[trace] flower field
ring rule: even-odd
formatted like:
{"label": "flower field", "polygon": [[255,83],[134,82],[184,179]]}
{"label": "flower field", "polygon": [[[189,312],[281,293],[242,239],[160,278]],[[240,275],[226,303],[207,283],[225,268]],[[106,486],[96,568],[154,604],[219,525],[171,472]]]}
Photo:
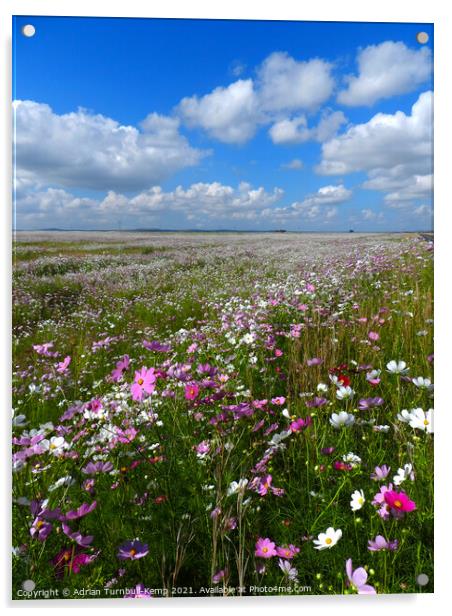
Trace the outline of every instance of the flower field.
{"label": "flower field", "polygon": [[[14,248],[13,329],[13,598],[46,598],[37,591],[54,588],[59,598],[143,598],[222,595],[385,593],[433,592],[433,244],[416,235],[166,233],[18,233]],[[33,589],[23,591],[25,580],[34,582]]]}

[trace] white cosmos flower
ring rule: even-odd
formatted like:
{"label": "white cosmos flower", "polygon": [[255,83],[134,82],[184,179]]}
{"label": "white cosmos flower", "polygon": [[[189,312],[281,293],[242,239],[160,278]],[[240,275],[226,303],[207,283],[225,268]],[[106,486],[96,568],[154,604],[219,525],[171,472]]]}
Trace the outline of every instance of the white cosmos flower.
{"label": "white cosmos flower", "polygon": [[412,379],[412,383],[417,387],[421,389],[431,389],[434,387],[433,386],[430,379],[426,378],[419,376],[421,377],[414,378]]}
{"label": "white cosmos flower", "polygon": [[18,414],[20,415],[14,415],[12,419],[12,426],[15,427],[23,427],[29,423],[26,420],[26,416],[22,414]]}
{"label": "white cosmos flower", "polygon": [[420,408],[411,410],[410,417],[409,425],[413,428],[422,430],[428,433],[433,433],[433,409],[429,409],[426,413]]}
{"label": "white cosmos flower", "polygon": [[248,479],[244,478],[243,478],[238,481],[239,482],[234,481],[230,484],[227,491],[227,495],[229,496],[236,493],[243,493],[248,483]]}
{"label": "white cosmos flower", "polygon": [[352,452],[348,452],[350,453],[344,455],[342,458],[343,461],[350,464],[354,467],[358,466],[362,462],[361,458]]}
{"label": "white cosmos flower", "polygon": [[338,541],[342,537],[342,533],[341,529],[335,530],[333,527],[329,527],[325,533],[321,533],[318,535],[318,539],[313,540],[316,549],[320,550],[332,548]]}
{"label": "white cosmos flower", "polygon": [[414,475],[413,468],[411,464],[406,464],[403,468],[399,468],[396,475],[394,475],[393,480],[394,484],[398,486],[402,484],[406,479],[410,478],[411,481],[414,481]]}
{"label": "white cosmos flower", "polygon": [[254,342],[255,338],[252,333],[246,333],[240,341],[246,344],[251,344]]}
{"label": "white cosmos flower", "polygon": [[355,419],[355,415],[345,412],[347,411],[342,411],[338,413],[333,413],[330,418],[330,423],[334,428],[338,429],[344,426],[346,427],[350,426],[354,423]]}
{"label": "white cosmos flower", "polygon": [[63,437],[59,436],[54,436],[49,439],[45,439],[40,442],[39,445],[41,447],[46,451],[53,455],[62,455],[63,451],[70,448],[70,445],[65,441]]}
{"label": "white cosmos flower", "polygon": [[364,504],[366,499],[365,498],[363,490],[355,490],[352,494],[350,504],[352,511],[356,511],[360,509],[361,509]]}
{"label": "white cosmos flower", "polygon": [[349,386],[345,387],[341,386],[337,389],[336,393],[336,397],[340,400],[348,399],[352,398],[354,394],[354,390]]}
{"label": "white cosmos flower", "polygon": [[411,419],[411,412],[405,409],[398,413],[397,418],[401,421],[405,423],[409,423]]}
{"label": "white cosmos flower", "polygon": [[322,392],[324,393],[328,391],[328,385],[322,382],[317,385],[317,390],[318,392]]}
{"label": "white cosmos flower", "polygon": [[48,489],[49,491],[53,491],[63,486],[68,487],[73,485],[76,483],[74,479],[70,476],[65,476],[56,481],[54,484],[49,486]]}
{"label": "white cosmos flower", "polygon": [[392,361],[388,362],[386,367],[388,372],[395,374],[405,374],[409,370],[407,367],[406,362],[405,362],[401,360],[398,361],[394,360],[390,360]]}

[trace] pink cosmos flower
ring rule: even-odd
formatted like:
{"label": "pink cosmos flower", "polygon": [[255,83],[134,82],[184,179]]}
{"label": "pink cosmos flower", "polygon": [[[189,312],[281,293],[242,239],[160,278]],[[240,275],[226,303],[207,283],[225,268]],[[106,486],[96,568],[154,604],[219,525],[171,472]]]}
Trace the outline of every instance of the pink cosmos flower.
{"label": "pink cosmos flower", "polygon": [[191,383],[193,384],[187,384],[185,388],[185,399],[190,400],[194,400],[198,397],[199,391],[199,386],[195,383]]}
{"label": "pink cosmos flower", "polygon": [[290,559],[295,558],[296,554],[300,552],[300,548],[299,548],[292,544],[288,545],[290,546],[284,547],[279,547],[279,545],[276,549],[277,555],[285,559]]}
{"label": "pink cosmos flower", "polygon": [[272,404],[279,406],[281,406],[285,404],[286,398],[282,396],[278,397],[276,397],[271,400]]}
{"label": "pink cosmos flower", "polygon": [[135,378],[134,382],[131,386],[131,392],[133,401],[141,401],[143,398],[143,392],[146,392],[148,394],[152,394],[155,388],[156,377],[154,368],[142,367],[140,371],[135,371]]}
{"label": "pink cosmos flower", "polygon": [[358,594],[376,594],[375,588],[371,586],[366,584],[367,579],[368,575],[366,571],[363,567],[359,567],[353,572],[352,559],[348,559],[346,562],[346,567],[345,567],[348,580],[350,586],[356,590]]}
{"label": "pink cosmos flower", "polygon": [[111,374],[111,378],[114,382],[118,382],[122,380],[123,376],[123,372],[128,369],[130,363],[130,359],[128,355],[124,355],[122,359],[116,363],[116,367]]}
{"label": "pink cosmos flower", "polygon": [[398,548],[398,540],[388,541],[381,535],[377,535],[374,540],[368,540],[368,551],[381,551],[383,550],[394,551]]}
{"label": "pink cosmos flower", "polygon": [[375,468],[373,473],[371,473],[370,478],[375,481],[385,480],[384,479],[388,476],[391,467],[387,467],[384,463],[381,467],[377,466]]}
{"label": "pink cosmos flower", "polygon": [[57,368],[57,372],[62,374],[66,372],[68,367],[71,362],[71,357],[67,355],[63,361],[58,363],[56,367]]}
{"label": "pink cosmos flower", "polygon": [[210,444],[207,442],[209,441],[202,441],[196,446],[196,450],[197,454],[202,455],[206,454],[208,453],[210,449]]}
{"label": "pink cosmos flower", "polygon": [[379,340],[380,336],[377,332],[371,331],[368,334],[368,336],[369,340],[374,341],[375,341]]}
{"label": "pink cosmos flower", "polygon": [[410,500],[407,494],[402,491],[398,492],[394,490],[389,490],[384,493],[384,499],[386,503],[391,509],[392,512],[401,513],[410,512],[416,509],[416,505],[414,501]]}
{"label": "pink cosmos flower", "polygon": [[272,475],[268,474],[270,475],[264,476],[266,477],[261,478],[259,486],[257,491],[259,495],[264,496],[268,493],[271,488],[272,479]]}
{"label": "pink cosmos flower", "polygon": [[268,538],[259,538],[256,543],[255,548],[255,556],[267,559],[271,558],[277,555],[276,547],[275,543]]}

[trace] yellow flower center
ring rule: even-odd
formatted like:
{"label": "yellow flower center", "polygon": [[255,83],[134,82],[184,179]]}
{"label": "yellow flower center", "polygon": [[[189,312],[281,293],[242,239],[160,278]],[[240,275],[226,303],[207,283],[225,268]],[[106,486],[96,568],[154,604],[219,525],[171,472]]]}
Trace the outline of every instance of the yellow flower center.
{"label": "yellow flower center", "polygon": [[263,547],[262,550],[263,553],[267,553],[268,552],[268,548],[267,547]]}
{"label": "yellow flower center", "polygon": [[329,538],[326,538],[325,542],[328,546],[329,545],[332,543],[332,539],[328,537]]}
{"label": "yellow flower center", "polygon": [[42,520],[39,520],[36,525],[38,529],[42,527],[44,523]]}
{"label": "yellow flower center", "polygon": [[429,422],[426,418],[423,423],[424,423],[425,426],[429,425]]}
{"label": "yellow flower center", "polygon": [[362,505],[364,503],[364,499],[361,497],[358,499],[358,503]]}
{"label": "yellow flower center", "polygon": [[396,508],[400,508],[402,505],[401,501],[400,500],[396,500],[394,501],[394,505]]}
{"label": "yellow flower center", "polygon": [[130,552],[130,556],[132,556],[132,557],[136,555],[136,551],[135,549],[131,549]]}
{"label": "yellow flower center", "polygon": [[143,385],[144,381],[142,378],[139,378],[137,382],[140,386]]}

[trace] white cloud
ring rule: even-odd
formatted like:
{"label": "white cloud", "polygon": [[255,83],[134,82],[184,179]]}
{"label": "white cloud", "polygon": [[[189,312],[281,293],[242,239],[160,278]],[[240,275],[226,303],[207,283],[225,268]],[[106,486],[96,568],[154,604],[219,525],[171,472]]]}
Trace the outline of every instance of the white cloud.
{"label": "white cloud", "polygon": [[297,218],[304,218],[310,220],[322,220],[329,221],[335,217],[337,213],[337,208],[332,206],[348,201],[352,195],[352,191],[346,188],[342,185],[331,185],[322,187],[316,192],[305,197],[302,201],[293,203],[289,206],[285,207],[268,209],[264,210],[263,215],[281,221]]}
{"label": "white cloud", "polygon": [[432,92],[426,92],[421,94],[411,110],[411,116],[399,111],[393,114],[378,113],[366,123],[352,126],[343,134],[323,144],[322,149],[322,161],[315,171],[325,175],[340,175],[361,171],[368,173],[368,179],[363,183],[364,188],[386,192],[385,200],[393,205],[402,200],[432,197],[432,182],[433,146],[432,136],[433,124],[432,114],[433,96]]}
{"label": "white cloud", "polygon": [[431,217],[433,213],[432,209],[429,205],[423,204],[414,209],[414,214],[417,216],[422,217],[420,216],[427,217]]}
{"label": "white cloud", "polygon": [[115,228],[120,220],[123,228],[139,228],[151,225],[160,226],[167,226],[168,217],[175,216],[178,226],[185,226],[190,221],[204,223],[207,228],[218,221],[237,220],[253,220],[259,217],[262,211],[281,199],[283,192],[279,187],[268,193],[262,186],[256,189],[244,181],[235,188],[216,182],[210,183],[196,183],[185,189],[181,185],[172,191],[165,192],[157,185],[130,198],[120,193],[109,191],[103,199],[81,199],[62,189],[49,188],[32,192],[17,199],[16,207],[18,228],[41,228],[49,226],[67,228]]}
{"label": "white cloud", "polygon": [[357,58],[359,72],[358,76],[349,76],[347,88],[338,93],[338,102],[348,106],[372,105],[378,100],[414,91],[417,87],[429,79],[433,66],[431,50],[427,47],[422,47],[416,50],[408,48],[403,42],[386,41],[378,45],[371,45],[359,51]]}
{"label": "white cloud", "polygon": [[308,128],[306,115],[296,116],[292,118],[279,120],[273,124],[269,130],[269,134],[274,144],[288,145],[297,144],[312,140],[323,142],[333,137],[341,125],[346,122],[346,118],[342,111],[331,112],[327,111],[323,113],[317,126],[312,128]]}
{"label": "white cloud", "polygon": [[[314,111],[331,96],[334,86],[334,80],[331,74],[332,65],[320,59],[297,61],[286,53],[274,52],[257,68],[257,79],[240,79],[225,87],[217,87],[211,92],[201,97],[196,95],[183,98],[177,106],[176,111],[188,127],[201,127],[211,136],[223,142],[241,144],[250,140],[254,135],[259,125],[281,121],[279,115],[295,111]],[[314,139],[324,133],[326,139],[332,135],[331,130],[343,115],[341,111],[322,119],[316,134],[310,130],[306,138]],[[294,142],[299,143],[304,139],[297,135]]]}
{"label": "white cloud", "polygon": [[331,96],[334,86],[334,80],[331,74],[332,64],[318,58],[305,61],[297,61],[285,52],[274,52],[266,58],[258,70],[259,98],[262,109],[268,111],[286,111],[303,109],[310,110],[315,110]]}
{"label": "white cloud", "polygon": [[300,170],[304,168],[303,162],[299,159],[294,159],[290,161],[290,162],[282,164],[281,167],[285,169],[292,170]]}
{"label": "white cloud", "polygon": [[151,113],[141,124],[141,129],[128,125],[122,125],[110,118],[81,109],[67,114],[56,114],[49,105],[30,101],[14,101],[14,107],[17,174],[24,180],[34,180],[46,184],[56,184],[61,186],[100,190],[114,189],[127,191],[139,190],[154,183],[159,183],[185,167],[196,165],[206,153],[191,147],[186,138],[179,133],[179,119]]}
{"label": "white cloud", "polygon": [[178,112],[189,127],[202,127],[209,135],[227,143],[243,143],[247,141],[254,135],[259,119],[259,114],[257,98],[252,79],[235,81],[227,87],[218,87],[210,93],[200,98],[196,96],[183,98],[177,108]]}

